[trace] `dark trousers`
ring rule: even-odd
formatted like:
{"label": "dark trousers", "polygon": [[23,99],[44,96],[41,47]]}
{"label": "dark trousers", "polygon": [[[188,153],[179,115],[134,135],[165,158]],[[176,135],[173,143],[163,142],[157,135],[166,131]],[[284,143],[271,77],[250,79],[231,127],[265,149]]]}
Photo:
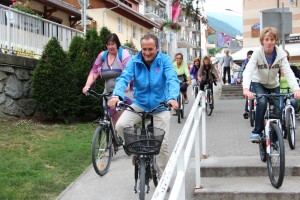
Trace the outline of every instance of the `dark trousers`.
{"label": "dark trousers", "polygon": [[[259,134],[261,134],[264,129],[264,117],[267,106],[267,99],[264,97],[260,97],[262,98],[257,98],[257,103],[255,121],[255,127],[252,133]],[[280,88],[279,86],[275,88],[271,89],[265,88],[262,84],[253,82],[251,83],[254,93],[261,94],[269,94],[274,93],[279,94],[280,92]],[[274,114],[278,115],[278,117],[280,113],[279,104],[279,98],[275,98],[273,99],[274,103]]]}
{"label": "dark trousers", "polygon": [[223,82],[225,85],[226,81],[226,72],[227,74],[228,80],[228,84],[232,83],[231,82],[230,70],[230,66],[226,66],[228,67],[224,67],[223,70]]}

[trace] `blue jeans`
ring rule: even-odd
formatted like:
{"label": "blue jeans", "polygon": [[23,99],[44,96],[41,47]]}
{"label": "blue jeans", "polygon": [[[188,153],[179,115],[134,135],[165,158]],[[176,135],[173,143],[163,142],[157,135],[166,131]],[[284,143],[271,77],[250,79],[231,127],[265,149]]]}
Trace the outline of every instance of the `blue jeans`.
{"label": "blue jeans", "polygon": [[[257,98],[256,116],[255,121],[255,127],[252,133],[257,134],[262,134],[262,132],[264,129],[264,117],[267,107],[267,98],[265,97],[260,97],[262,98]],[[254,93],[261,94],[269,94],[274,93],[279,94],[280,92],[280,88],[279,86],[275,88],[272,89],[266,88],[261,84],[252,82],[252,88],[254,92]],[[275,98],[273,99],[274,103],[274,114],[280,116],[279,102],[279,98]]]}

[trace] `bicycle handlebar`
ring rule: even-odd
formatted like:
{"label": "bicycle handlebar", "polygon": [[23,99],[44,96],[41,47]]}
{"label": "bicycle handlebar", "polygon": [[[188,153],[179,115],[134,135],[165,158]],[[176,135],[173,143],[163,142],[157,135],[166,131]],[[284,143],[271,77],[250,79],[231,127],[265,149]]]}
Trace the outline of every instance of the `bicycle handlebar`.
{"label": "bicycle handlebar", "polygon": [[104,98],[107,102],[107,97],[111,96],[112,92],[102,93],[103,94],[98,93],[90,88],[88,88],[86,94],[87,96],[91,96],[97,99],[99,99]]}
{"label": "bicycle handlebar", "polygon": [[269,98],[276,97],[281,97],[281,96],[289,98],[293,97],[295,95],[292,93],[287,93],[279,94],[275,93],[269,94],[261,94],[253,93],[254,97],[258,98],[261,97],[265,97]]}
{"label": "bicycle handlebar", "polygon": [[117,101],[116,110],[119,111],[120,111],[124,109],[123,107],[128,108],[133,112],[142,116],[145,115],[146,117],[149,113],[150,115],[160,108],[165,107],[170,111],[172,106],[170,106],[172,105],[166,102],[162,102],[157,106],[149,111],[145,112],[147,111],[137,111],[130,105],[125,101],[119,101],[118,103]]}

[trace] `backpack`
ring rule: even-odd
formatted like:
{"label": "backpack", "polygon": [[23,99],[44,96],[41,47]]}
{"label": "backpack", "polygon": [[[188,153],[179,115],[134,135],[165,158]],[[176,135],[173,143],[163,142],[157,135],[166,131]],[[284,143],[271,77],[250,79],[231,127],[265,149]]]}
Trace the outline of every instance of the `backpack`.
{"label": "backpack", "polygon": [[[121,46],[120,46],[118,50],[118,57],[121,62],[122,62],[122,53],[124,48]],[[108,54],[108,50],[105,50],[103,55],[101,59],[102,63],[106,60]]]}

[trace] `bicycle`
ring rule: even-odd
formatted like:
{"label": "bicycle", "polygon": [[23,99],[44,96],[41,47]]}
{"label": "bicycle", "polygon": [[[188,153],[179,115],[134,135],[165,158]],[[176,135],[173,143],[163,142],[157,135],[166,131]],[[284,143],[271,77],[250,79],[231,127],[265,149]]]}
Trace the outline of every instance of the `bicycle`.
{"label": "bicycle", "polygon": [[107,104],[108,98],[112,93],[106,93],[100,94],[91,89],[88,89],[86,94],[95,98],[100,102],[104,99],[105,106],[101,109],[100,117],[96,120],[92,122],[98,125],[93,135],[92,142],[91,150],[92,158],[92,162],[94,169],[97,174],[101,176],[105,175],[108,171],[111,163],[111,159],[116,152],[123,147],[123,142],[122,138],[117,135],[114,128],[111,117],[109,113]]}
{"label": "bicycle", "polygon": [[[149,183],[152,179],[155,187],[156,187],[158,183],[158,178],[156,162],[156,155],[159,155],[161,145],[165,134],[164,130],[157,128],[153,127],[153,113],[157,110],[163,107],[167,107],[170,111],[170,105],[164,102],[163,102],[156,107],[151,110],[147,112],[143,111],[139,112],[126,103],[121,101],[117,105],[117,110],[121,110],[123,106],[129,108],[128,110],[137,114],[142,117],[141,127],[133,126],[135,127],[128,127],[124,129],[124,142],[125,140],[124,148],[128,153],[137,155],[134,160],[135,170],[134,176],[135,178],[134,192],[137,193],[139,192],[139,199],[144,200],[145,198],[145,192],[149,194],[150,188]],[[150,119],[150,124],[146,125],[146,119]],[[139,188],[138,185],[138,179],[139,181]]]}
{"label": "bicycle", "polygon": [[258,98],[266,97],[268,102],[267,107],[265,114],[265,126],[263,134],[260,139],[259,144],[259,149],[261,161],[265,162],[267,161],[268,176],[273,187],[278,189],[282,185],[284,177],[285,165],[285,155],[283,138],[280,121],[279,117],[274,114],[274,105],[273,98],[278,98],[284,94],[254,94],[255,97]]}
{"label": "bicycle", "polygon": [[290,149],[294,150],[295,148],[295,110],[293,106],[291,104],[290,100],[293,96],[293,93],[289,93],[290,88],[283,88],[281,89],[285,89],[288,91],[283,98],[283,104],[284,106],[282,112],[282,129],[284,134],[283,135],[284,139],[288,138],[288,141]]}

